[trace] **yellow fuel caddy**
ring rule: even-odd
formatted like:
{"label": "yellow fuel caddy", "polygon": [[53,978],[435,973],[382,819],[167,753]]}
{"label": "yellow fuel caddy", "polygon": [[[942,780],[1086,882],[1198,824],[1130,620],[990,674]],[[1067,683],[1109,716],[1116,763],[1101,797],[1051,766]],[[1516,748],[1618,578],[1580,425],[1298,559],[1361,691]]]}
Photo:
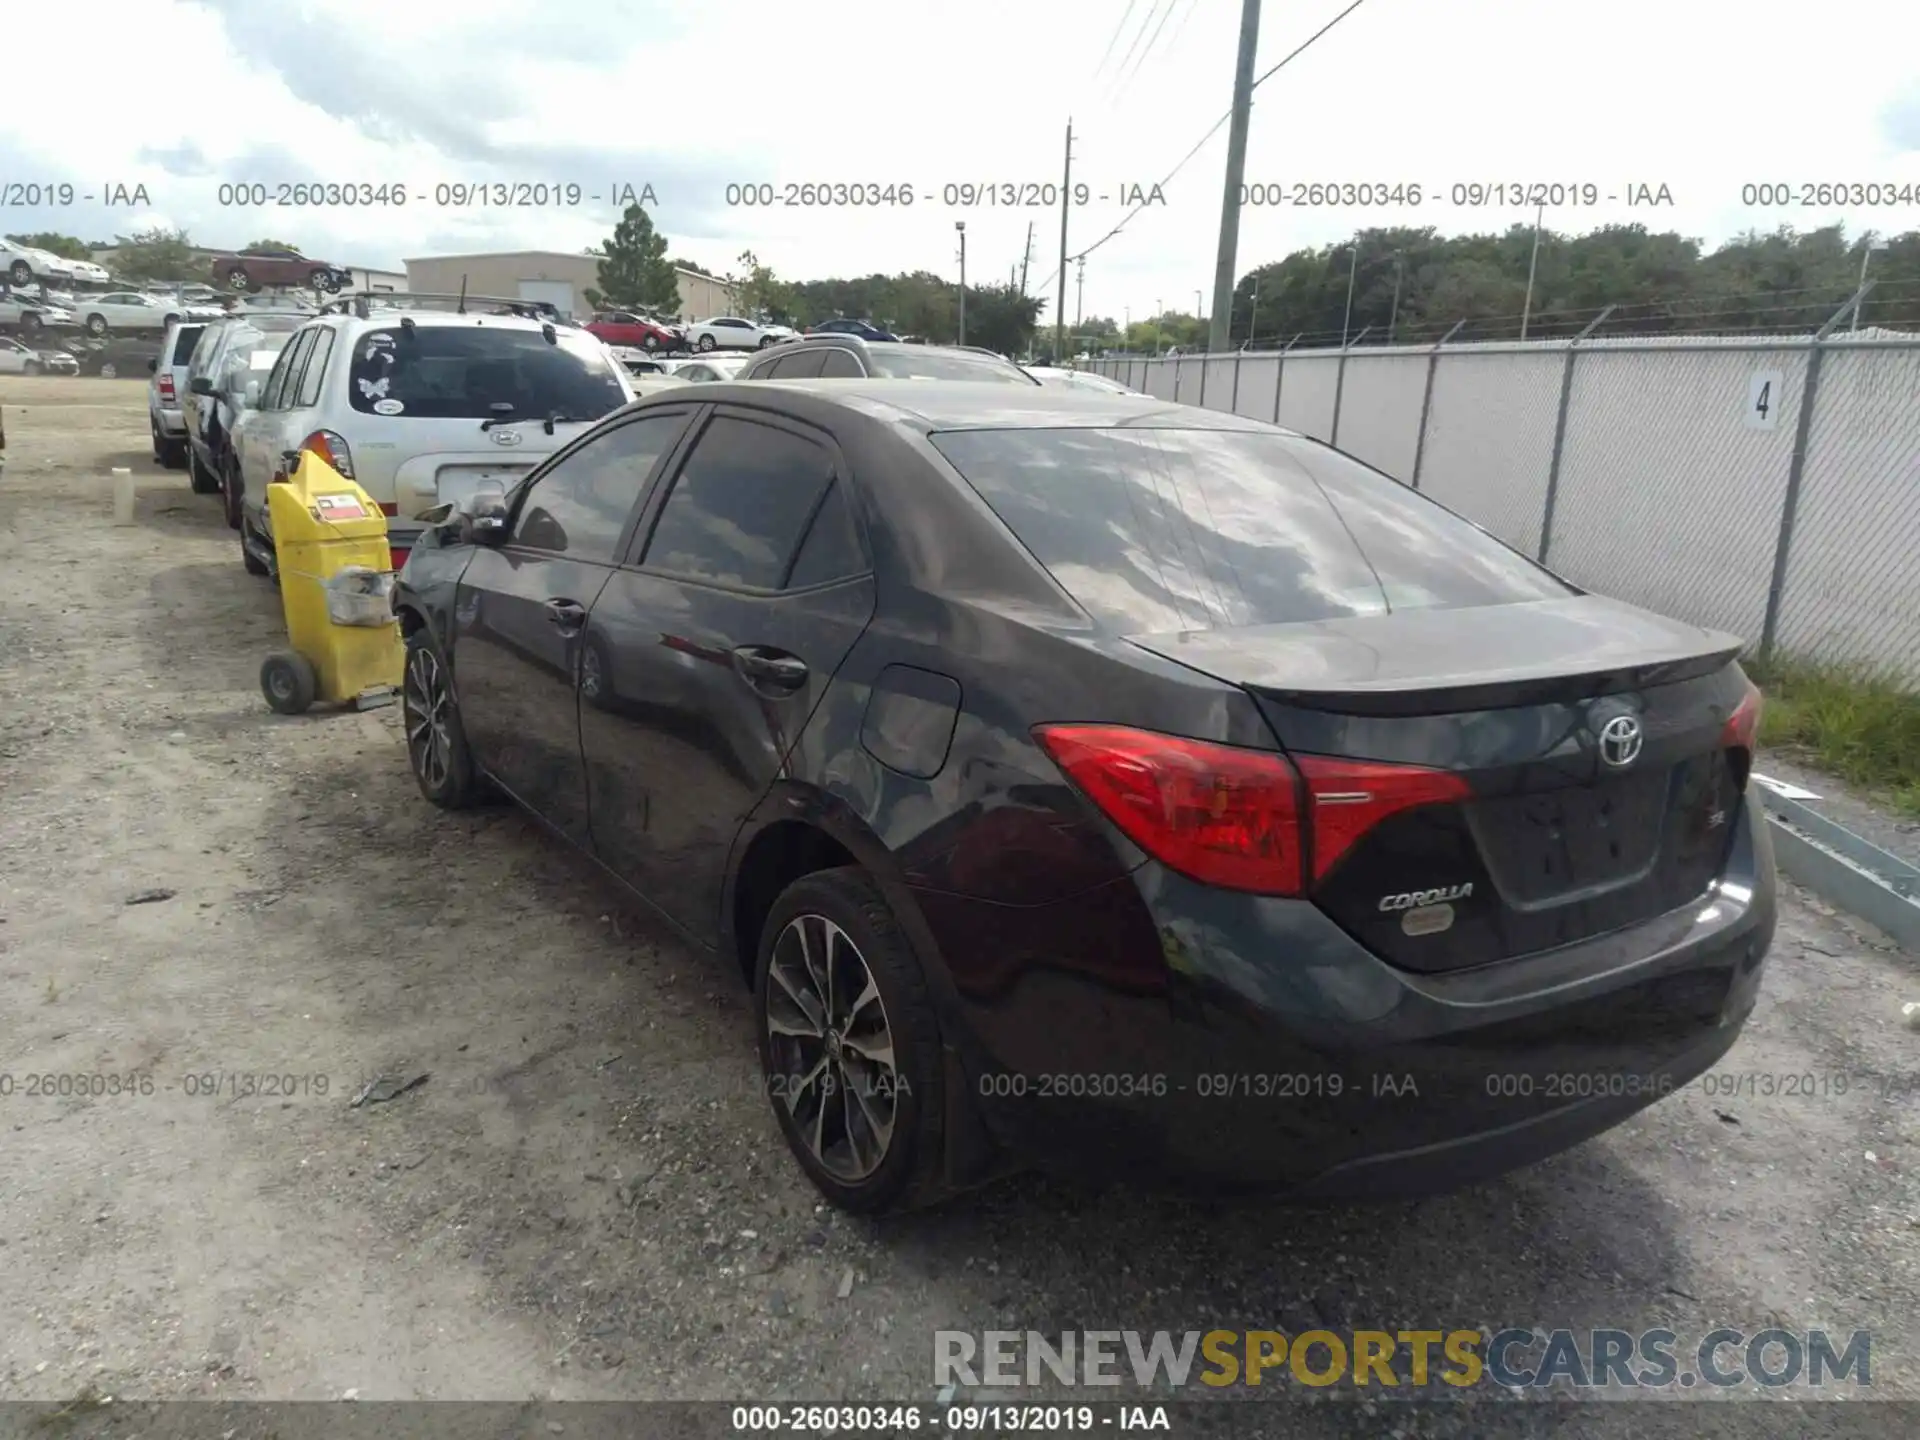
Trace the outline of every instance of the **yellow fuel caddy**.
{"label": "yellow fuel caddy", "polygon": [[367,492],[312,451],[303,451],[291,474],[267,487],[267,508],[291,653],[271,654],[261,666],[261,688],[270,708],[282,714],[301,714],[317,700],[364,709],[393,702],[402,677],[404,645],[390,606],[394,581],[385,514]]}

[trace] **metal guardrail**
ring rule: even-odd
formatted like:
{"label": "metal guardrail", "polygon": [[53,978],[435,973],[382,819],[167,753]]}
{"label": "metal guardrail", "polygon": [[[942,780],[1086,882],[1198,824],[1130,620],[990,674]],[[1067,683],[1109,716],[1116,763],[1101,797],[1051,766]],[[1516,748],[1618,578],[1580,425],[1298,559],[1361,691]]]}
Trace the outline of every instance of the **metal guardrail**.
{"label": "metal guardrail", "polygon": [[1779,867],[1830,903],[1875,925],[1907,949],[1920,953],[1920,869],[1824,816],[1802,799],[1780,793],[1766,777],[1754,776],[1770,826]]}

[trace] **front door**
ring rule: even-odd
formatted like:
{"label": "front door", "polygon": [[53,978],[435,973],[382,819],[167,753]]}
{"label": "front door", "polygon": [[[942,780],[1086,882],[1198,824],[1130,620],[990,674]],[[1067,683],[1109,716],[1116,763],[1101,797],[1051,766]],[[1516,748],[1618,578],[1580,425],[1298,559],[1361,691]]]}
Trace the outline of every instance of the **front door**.
{"label": "front door", "polygon": [[690,409],[652,413],[593,435],[557,456],[531,480],[518,501],[503,544],[478,550],[462,577],[456,596],[452,656],[461,717],[475,759],[501,786],[577,844],[589,844],[587,796],[581,760],[578,700],[586,619],[609,575],[653,470],[684,429]]}
{"label": "front door", "polygon": [[723,410],[711,416],[686,452],[663,499],[649,505],[651,534],[637,564],[618,569],[588,617],[587,647],[611,657],[602,687],[580,714],[596,850],[601,860],[701,939],[717,938],[727,857],[743,820],[784,769],[796,738],[874,610],[873,584],[848,497],[845,468],[825,438],[810,430]]}

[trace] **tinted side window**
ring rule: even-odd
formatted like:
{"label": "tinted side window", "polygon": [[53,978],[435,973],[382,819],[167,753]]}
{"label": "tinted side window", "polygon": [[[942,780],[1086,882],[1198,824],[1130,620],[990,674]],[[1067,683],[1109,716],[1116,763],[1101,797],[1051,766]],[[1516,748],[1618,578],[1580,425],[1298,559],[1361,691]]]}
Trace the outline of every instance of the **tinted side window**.
{"label": "tinted side window", "polygon": [[861,574],[868,568],[844,494],[845,482],[836,482],[828,490],[803,541],[785,588],[799,589]]}
{"label": "tinted side window", "polygon": [[849,351],[837,348],[824,350],[825,360],[819,374],[823,378],[863,378],[865,373],[858,359]]}
{"label": "tinted side window", "polygon": [[261,407],[264,411],[284,408],[283,401],[289,388],[290,378],[298,369],[312,345],[314,332],[309,331],[298,334],[276,363],[263,393]]}
{"label": "tinted side window", "polygon": [[303,409],[318,404],[334,339],[334,332],[330,330],[318,331],[314,346],[305,365],[298,388],[297,405]]}
{"label": "tinted side window", "polygon": [[790,432],[723,415],[712,421],[694,444],[656,523],[642,563],[654,568],[721,583],[772,589],[780,585],[818,496],[831,477],[832,463],[825,449]]}
{"label": "tinted side window", "polygon": [[204,330],[204,326],[181,326],[177,331],[169,364],[177,366],[188,363]]}
{"label": "tinted side window", "polygon": [[611,564],[627,521],[659,460],[672,448],[687,420],[685,413],[667,413],[637,419],[591,439],[546,472],[532,485],[520,510],[512,543],[582,560]]}
{"label": "tinted side window", "polygon": [[814,350],[792,354],[778,361],[768,373],[767,378],[784,379],[812,378],[821,375],[824,361],[828,352],[824,350]]}

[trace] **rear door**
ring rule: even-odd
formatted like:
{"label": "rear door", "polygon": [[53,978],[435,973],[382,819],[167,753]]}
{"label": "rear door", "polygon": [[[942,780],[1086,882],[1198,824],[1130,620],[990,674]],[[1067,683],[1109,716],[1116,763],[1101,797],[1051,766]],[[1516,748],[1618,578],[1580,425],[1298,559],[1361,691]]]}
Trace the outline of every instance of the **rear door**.
{"label": "rear door", "polygon": [[727,858],[741,823],[775,779],[834,673],[872,616],[874,593],[847,469],[829,436],[759,412],[720,407],[710,414],[648,507],[634,563],[619,568],[591,611],[586,644],[601,655],[601,681],[581,711],[595,853],[675,919],[703,938],[716,938]]}
{"label": "rear door", "polygon": [[307,357],[311,354],[320,327],[311,327],[298,332],[276,362],[263,388],[258,408],[247,413],[236,440],[241,472],[243,506],[258,525],[265,520],[265,487],[282,468],[281,455],[297,446],[302,437],[291,433],[289,402],[298,392],[298,383]]}
{"label": "rear door", "polygon": [[934,442],[1088,611],[1138,646],[1249,691],[1302,776],[1309,816],[1307,892],[1330,916],[1385,959],[1410,970],[1442,971],[1538,952],[1641,922],[1701,897],[1724,866],[1746,776],[1747,749],[1734,718],[1750,690],[1735,663],[1739,640],[1575,590],[1457,516],[1336,450],[1294,437],[1221,431],[1063,430],[940,435]]}
{"label": "rear door", "polygon": [[581,757],[578,699],[586,618],[626,541],[641,497],[655,469],[681,436],[693,411],[689,408],[647,414],[591,435],[536,476],[517,500],[507,542],[497,548],[478,548],[462,576],[456,598],[452,658],[462,720],[475,756],[490,776],[577,844],[588,845],[587,794]]}

